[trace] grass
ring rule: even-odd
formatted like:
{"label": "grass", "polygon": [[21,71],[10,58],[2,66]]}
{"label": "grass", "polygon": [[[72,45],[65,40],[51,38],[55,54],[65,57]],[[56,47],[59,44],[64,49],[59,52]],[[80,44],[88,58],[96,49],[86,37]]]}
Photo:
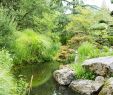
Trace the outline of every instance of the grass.
{"label": "grass", "polygon": [[74,71],[76,80],[77,79],[94,79],[95,78],[95,74],[92,72],[88,71],[83,68],[81,63],[77,63],[79,64],[70,64],[70,66]]}

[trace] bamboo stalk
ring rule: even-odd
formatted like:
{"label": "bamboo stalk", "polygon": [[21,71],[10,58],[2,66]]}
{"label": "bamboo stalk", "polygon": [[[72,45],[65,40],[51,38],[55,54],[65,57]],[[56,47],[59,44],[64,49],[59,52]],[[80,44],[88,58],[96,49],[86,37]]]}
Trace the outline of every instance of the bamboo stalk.
{"label": "bamboo stalk", "polygon": [[32,74],[31,79],[29,85],[28,91],[28,95],[30,95],[30,93],[32,89],[32,86],[33,76]]}

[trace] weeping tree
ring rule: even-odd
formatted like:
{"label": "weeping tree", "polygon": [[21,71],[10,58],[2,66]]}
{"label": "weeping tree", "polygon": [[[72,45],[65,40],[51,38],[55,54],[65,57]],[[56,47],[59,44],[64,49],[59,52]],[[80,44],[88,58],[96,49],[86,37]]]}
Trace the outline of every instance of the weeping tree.
{"label": "weeping tree", "polygon": [[81,0],[52,0],[51,2],[51,6],[55,5],[54,6],[54,8],[55,8],[61,11],[61,12],[65,12],[65,8],[66,10],[70,9],[68,10],[72,11],[72,13],[73,13],[77,12],[75,10],[76,6],[84,4],[83,3],[83,1]]}

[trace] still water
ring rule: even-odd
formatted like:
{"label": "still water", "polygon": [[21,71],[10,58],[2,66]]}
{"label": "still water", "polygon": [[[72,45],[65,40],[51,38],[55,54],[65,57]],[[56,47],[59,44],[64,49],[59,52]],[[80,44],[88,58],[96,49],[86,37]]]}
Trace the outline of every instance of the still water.
{"label": "still water", "polygon": [[22,67],[20,67],[16,68],[15,74],[16,76],[21,75],[23,75],[27,81],[28,82],[30,82],[31,76],[33,76],[32,87],[32,91],[31,89],[30,95],[81,95],[76,93],[75,93],[67,87],[66,86],[62,86],[58,85],[54,79],[52,78],[52,74],[54,70],[58,68],[59,64],[60,63],[42,63],[44,64],[34,65],[30,65]]}

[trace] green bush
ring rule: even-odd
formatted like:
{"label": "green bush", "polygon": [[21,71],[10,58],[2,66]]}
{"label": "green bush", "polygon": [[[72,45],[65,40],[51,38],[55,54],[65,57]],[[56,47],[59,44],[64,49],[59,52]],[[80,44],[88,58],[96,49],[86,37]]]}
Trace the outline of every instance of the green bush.
{"label": "green bush", "polygon": [[57,49],[58,51],[59,45],[58,47],[57,43],[55,44],[52,39],[47,36],[46,36],[39,34],[38,34],[32,30],[28,29],[27,29],[22,32],[18,32],[18,34],[16,33],[17,36],[15,40],[14,46],[15,60],[17,64],[19,64],[23,62],[26,63],[35,63],[48,61],[53,60],[54,55],[55,56]]}

